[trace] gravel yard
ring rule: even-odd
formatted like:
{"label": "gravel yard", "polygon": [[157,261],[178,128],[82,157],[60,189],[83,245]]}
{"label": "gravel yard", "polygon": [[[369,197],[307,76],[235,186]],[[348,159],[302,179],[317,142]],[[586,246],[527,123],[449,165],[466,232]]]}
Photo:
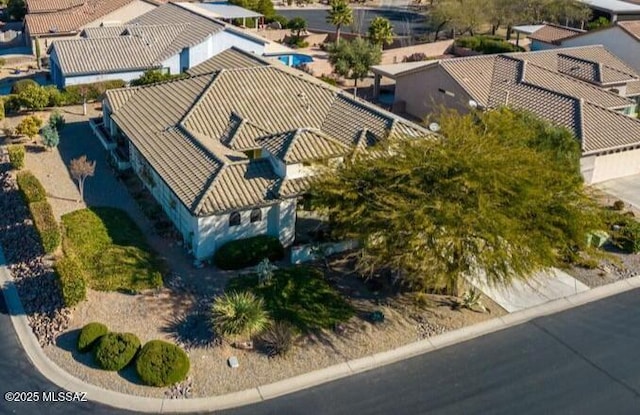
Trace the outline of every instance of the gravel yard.
{"label": "gravel yard", "polygon": [[[339,333],[334,330],[325,330],[302,339],[292,353],[285,358],[270,358],[257,351],[243,351],[235,349],[226,344],[211,344],[212,337],[207,327],[207,315],[202,311],[208,309],[208,299],[198,301],[196,296],[180,290],[164,289],[160,291],[136,295],[90,291],[87,301],[81,304],[72,314],[68,331],[59,337],[57,344],[45,348],[46,354],[68,372],[86,381],[106,388],[136,395],[162,397],[168,389],[146,387],[136,384],[130,369],[121,374],[102,371],[93,367],[91,355],[80,355],[75,351],[76,331],[88,322],[97,321],[104,323],[112,330],[136,333],[143,343],[156,338],[194,345],[186,348],[191,360],[190,378],[192,385],[190,397],[212,396],[259,386],[356,358],[391,349],[429,336],[505,314],[503,310],[486,298],[482,303],[490,309],[491,313],[480,313],[467,310],[454,311],[450,306],[452,298],[427,294],[418,301],[407,295],[379,301],[368,299],[355,299],[351,301],[358,314],[342,326]],[[384,323],[374,325],[362,318],[365,313],[374,309],[383,311],[385,315]],[[234,354],[241,361],[238,369],[230,369],[225,361]]]}

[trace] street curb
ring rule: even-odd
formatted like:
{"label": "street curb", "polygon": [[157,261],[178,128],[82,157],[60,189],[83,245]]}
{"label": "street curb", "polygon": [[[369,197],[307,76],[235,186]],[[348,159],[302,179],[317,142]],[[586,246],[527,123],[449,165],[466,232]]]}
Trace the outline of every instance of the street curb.
{"label": "street curb", "polygon": [[188,413],[221,410],[256,403],[326,383],[387,365],[525,323],[533,319],[566,310],[640,287],[640,276],[634,277],[579,293],[524,310],[509,314],[402,346],[396,349],[345,362],[284,380],[250,389],[214,397],[176,400],[159,398],[149,398],[134,396],[108,390],[86,383],[62,370],[44,353],[30,327],[11,275],[6,267],[3,253],[0,248],[0,283],[15,331],[29,359],[39,372],[50,381],[62,389],[74,392],[86,392],[88,400],[117,408],[148,413]]}

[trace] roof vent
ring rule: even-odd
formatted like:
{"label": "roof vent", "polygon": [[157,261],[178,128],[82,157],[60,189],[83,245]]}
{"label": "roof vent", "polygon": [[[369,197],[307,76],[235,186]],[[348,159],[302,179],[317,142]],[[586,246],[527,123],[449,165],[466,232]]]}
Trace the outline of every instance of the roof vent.
{"label": "roof vent", "polygon": [[58,31],[58,27],[56,26],[52,26],[49,30],[50,33],[57,33]]}

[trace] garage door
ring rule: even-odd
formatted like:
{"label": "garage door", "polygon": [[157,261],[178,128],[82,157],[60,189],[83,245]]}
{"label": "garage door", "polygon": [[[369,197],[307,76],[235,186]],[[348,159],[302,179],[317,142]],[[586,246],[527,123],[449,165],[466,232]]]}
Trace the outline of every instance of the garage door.
{"label": "garage door", "polygon": [[640,173],[640,150],[633,150],[599,156],[583,157],[581,160],[581,170],[586,183],[590,184],[602,182],[608,180]]}

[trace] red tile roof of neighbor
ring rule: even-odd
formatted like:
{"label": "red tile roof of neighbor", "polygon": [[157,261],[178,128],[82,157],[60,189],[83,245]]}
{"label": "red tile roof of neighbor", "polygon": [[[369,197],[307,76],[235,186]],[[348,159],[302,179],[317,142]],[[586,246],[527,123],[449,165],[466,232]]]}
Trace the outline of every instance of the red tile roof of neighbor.
{"label": "red tile roof of neighbor", "polygon": [[[28,3],[29,11],[33,7],[40,12],[26,14],[25,23],[27,30],[31,36],[58,33],[73,33],[78,32],[81,27],[119,9],[131,3],[136,0],[55,0],[52,2],[46,2],[39,0],[32,0]],[[52,12],[53,7],[63,7],[66,6],[66,8]],[[48,13],[42,12],[46,10],[52,11]]]}
{"label": "red tile roof of neighbor", "polygon": [[634,20],[630,21],[623,21],[617,22],[617,25],[634,37],[638,40],[640,41],[640,20]]}
{"label": "red tile roof of neighbor", "polygon": [[585,33],[585,31],[568,27],[555,25],[551,24],[546,24],[545,26],[528,36],[530,40],[535,40],[551,44],[559,44],[559,42],[567,38],[572,37],[578,34]]}

